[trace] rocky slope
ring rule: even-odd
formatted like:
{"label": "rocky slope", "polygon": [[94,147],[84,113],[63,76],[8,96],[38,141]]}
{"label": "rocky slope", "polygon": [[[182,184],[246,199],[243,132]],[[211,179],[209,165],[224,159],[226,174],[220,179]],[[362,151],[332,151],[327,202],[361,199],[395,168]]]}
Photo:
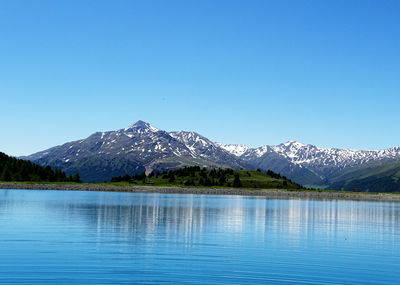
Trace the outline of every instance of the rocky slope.
{"label": "rocky slope", "polygon": [[245,145],[232,145],[213,142],[197,133],[184,131],[168,132],[158,129],[143,121],[139,121],[127,128],[114,131],[95,133],[85,139],[67,143],[29,156],[25,158],[41,165],[49,165],[63,170],[68,174],[79,173],[84,181],[91,182],[108,180],[112,177],[128,174],[132,175],[136,173],[167,170],[192,165],[197,165],[203,167],[241,168],[269,170],[279,173],[302,185],[332,188],[337,189],[349,189],[355,185],[362,185],[363,189],[376,189],[364,181],[359,183],[353,182],[348,184],[349,176],[345,173],[359,173],[364,175],[370,164],[383,165],[400,162],[400,146],[384,150],[353,150],[333,148],[322,148],[312,145],[291,141],[273,146],[266,145],[256,148],[252,148]]}
{"label": "rocky slope", "polygon": [[82,180],[89,182],[102,182],[119,175],[140,173],[144,171],[149,172],[156,170],[173,169],[188,165],[196,165],[207,167],[219,167],[240,168],[247,165],[235,156],[217,146],[205,138],[193,132],[174,132],[170,133],[158,129],[143,121],[139,121],[127,128],[114,131],[95,133],[85,139],[67,143],[26,157],[24,158],[42,165],[48,165],[62,169],[68,173],[80,172]]}
{"label": "rocky slope", "polygon": [[353,150],[333,148],[322,148],[308,144],[304,144],[294,141],[289,142],[274,146],[264,146],[257,148],[246,148],[245,151],[243,146],[228,145],[219,143],[218,145],[228,151],[247,162],[251,163],[253,167],[258,167],[262,169],[268,168],[283,174],[298,182],[303,184],[323,186],[331,184],[331,178],[339,175],[342,171],[356,167],[361,168],[371,163],[380,162],[387,163],[385,162],[400,161],[400,147],[396,147],[383,150]]}

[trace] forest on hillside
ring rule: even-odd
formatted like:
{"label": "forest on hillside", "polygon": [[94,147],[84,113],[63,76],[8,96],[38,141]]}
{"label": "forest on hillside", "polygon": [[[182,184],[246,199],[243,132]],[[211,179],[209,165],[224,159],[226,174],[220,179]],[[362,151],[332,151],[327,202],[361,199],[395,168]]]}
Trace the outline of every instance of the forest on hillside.
{"label": "forest on hillside", "polygon": [[82,182],[78,173],[74,175],[67,176],[66,173],[58,169],[53,170],[50,166],[44,167],[27,160],[19,159],[12,157],[0,152],[0,181],[4,181],[9,182],[13,181],[22,182],[30,182],[28,181],[37,182]]}
{"label": "forest on hillside", "polygon": [[128,175],[113,177],[110,181],[115,183],[120,182],[126,182],[132,184],[168,185],[195,186],[202,186],[209,187],[213,186],[238,188],[241,187],[245,188],[282,189],[304,189],[301,185],[293,182],[285,177],[271,171],[263,172],[260,170],[239,170],[216,168],[202,168],[198,166],[192,166],[179,169],[160,172],[151,172],[148,176],[144,173],[133,175],[132,176]]}

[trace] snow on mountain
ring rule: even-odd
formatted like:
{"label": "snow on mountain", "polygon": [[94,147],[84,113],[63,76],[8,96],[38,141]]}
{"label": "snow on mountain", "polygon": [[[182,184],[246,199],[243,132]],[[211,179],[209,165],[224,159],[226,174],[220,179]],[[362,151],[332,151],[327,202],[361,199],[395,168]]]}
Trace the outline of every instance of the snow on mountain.
{"label": "snow on mountain", "polygon": [[156,132],[160,131],[160,130],[146,122],[140,120],[136,122],[129,127],[124,129],[125,132],[131,131],[133,133],[137,133],[141,134],[145,133]]}
{"label": "snow on mountain", "polygon": [[373,161],[388,159],[400,159],[400,147],[396,147],[384,150],[355,150],[332,148],[321,148],[313,145],[300,143],[295,141],[288,141],[288,142],[273,146],[264,146],[253,149],[245,146],[241,149],[247,149],[241,152],[237,151],[236,145],[222,145],[223,148],[235,155],[247,161],[253,161],[264,156],[264,155],[273,153],[295,165],[308,168],[314,173],[323,178],[334,172],[345,168],[359,165]]}
{"label": "snow on mountain", "polygon": [[251,149],[249,146],[241,144],[225,144],[217,142],[215,144],[225,150],[231,153],[236,156],[240,157],[241,156],[247,151]]}
{"label": "snow on mountain", "polygon": [[163,131],[143,121],[139,121],[126,128],[114,131],[98,132],[84,139],[64,144],[29,156],[24,158],[40,164],[62,169],[68,174],[78,172],[85,181],[103,181],[118,175],[131,174],[146,171],[171,169],[189,165],[196,165],[211,167],[249,168],[265,170],[269,169],[287,176],[295,181],[306,184],[319,183],[341,170],[375,161],[388,160],[400,160],[400,147],[395,147],[384,150],[375,151],[371,150],[353,150],[333,148],[321,148],[313,145],[292,141],[273,146],[266,145],[256,148],[252,148],[245,145],[233,145],[213,142],[205,137],[193,132],[180,131],[170,132]]}
{"label": "snow on mountain", "polygon": [[234,155],[222,148],[217,144],[202,136],[194,132],[177,131],[175,132],[170,132],[169,134],[176,139],[184,144],[195,156],[212,161],[220,165],[230,165],[235,168],[248,167],[250,166],[244,163]]}
{"label": "snow on mountain", "polygon": [[205,149],[216,146],[214,144],[206,138],[194,132],[176,131],[174,132],[169,132],[169,135],[181,142],[184,143],[187,148],[191,150],[194,155],[202,155]]}
{"label": "snow on mountain", "polygon": [[271,147],[275,152],[287,158],[293,163],[302,165],[325,166],[333,165],[341,167],[353,166],[372,161],[384,159],[389,159],[400,158],[400,148],[395,148],[384,150],[379,150],[375,151],[371,150],[356,150],[332,148],[321,148],[313,145],[300,143],[293,141]]}
{"label": "snow on mountain", "polygon": [[246,166],[237,157],[220,148],[206,138],[194,132],[174,132],[168,133],[142,121],[138,121],[127,128],[113,131],[95,133],[85,139],[67,143],[29,156],[25,158],[42,165],[49,165],[55,168],[59,168],[68,173],[79,172],[84,181],[101,181],[108,180],[114,176],[137,173],[146,170],[147,174],[154,170],[161,170],[178,168],[187,165],[198,165],[202,167],[223,167],[238,168]]}

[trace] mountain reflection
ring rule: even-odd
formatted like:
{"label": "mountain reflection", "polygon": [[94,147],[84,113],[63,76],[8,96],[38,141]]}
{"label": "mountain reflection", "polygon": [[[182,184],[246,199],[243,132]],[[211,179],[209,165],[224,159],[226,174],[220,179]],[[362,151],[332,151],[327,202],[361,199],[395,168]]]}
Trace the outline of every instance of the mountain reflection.
{"label": "mountain reflection", "polygon": [[260,197],[97,192],[2,190],[0,194],[0,274],[6,283],[45,284],[75,283],[80,284],[148,284],[175,283],[212,284],[267,284],[271,283],[328,284],[398,284],[400,257],[400,203],[268,199]]}
{"label": "mountain reflection", "polygon": [[268,199],[261,197],[156,194],[114,193],[45,192],[11,191],[1,191],[0,198],[0,215],[10,212],[32,211],[39,212],[47,219],[58,219],[69,224],[80,223],[90,228],[90,233],[99,236],[106,234],[111,235],[115,233],[128,239],[137,238],[144,240],[178,237],[180,242],[205,242],[209,234],[222,233],[231,234],[230,238],[240,241],[241,235],[255,232],[260,242],[274,237],[291,240],[294,244],[303,235],[322,237],[326,239],[336,238],[338,233],[342,234],[344,239],[357,235],[357,229],[366,228],[383,240],[387,232],[395,233],[392,238],[397,237],[400,232],[400,203],[340,201],[286,200]]}
{"label": "mountain reflection", "polygon": [[[222,200],[220,198],[198,195],[159,195],[155,194],[147,195],[139,195],[133,194],[132,197],[125,197],[123,201],[118,199],[114,200],[101,200],[94,203],[65,203],[63,210],[65,215],[70,219],[78,219],[84,221],[100,233],[117,231],[133,235],[139,235],[143,237],[148,237],[164,235],[167,239],[170,236],[178,236],[192,240],[193,236],[202,231],[205,226],[212,224],[216,231],[223,231],[238,232],[242,231],[247,219],[251,218],[258,209],[244,205],[249,202],[240,197],[232,197]],[[267,210],[263,207],[262,215],[266,214]]]}
{"label": "mountain reflection", "polygon": [[196,236],[204,238],[205,230],[209,234],[221,232],[236,234],[243,234],[256,231],[259,238],[273,235],[280,236],[289,236],[293,240],[302,235],[322,235],[327,238],[334,238],[338,232],[355,234],[357,228],[361,227],[368,228],[377,234],[385,232],[389,229],[393,232],[400,232],[399,224],[400,203],[374,202],[336,201],[289,200],[279,200],[256,197],[229,196],[183,195],[153,194],[125,194],[114,196],[102,195],[96,200],[88,201],[66,201],[63,206],[63,214],[65,218],[82,220],[100,234],[106,232],[119,232],[132,237],[139,236],[144,239],[158,237],[178,237],[182,240],[192,241]]}

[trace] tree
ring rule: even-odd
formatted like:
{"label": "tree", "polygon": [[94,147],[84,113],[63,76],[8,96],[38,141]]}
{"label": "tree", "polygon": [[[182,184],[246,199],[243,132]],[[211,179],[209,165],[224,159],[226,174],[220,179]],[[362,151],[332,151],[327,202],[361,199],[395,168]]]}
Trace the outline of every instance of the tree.
{"label": "tree", "polygon": [[209,177],[215,178],[216,176],[216,170],[214,169],[212,169],[209,174],[211,176]]}
{"label": "tree", "polygon": [[204,186],[205,186],[205,181],[203,177],[200,177],[199,181],[199,185]]}
{"label": "tree", "polygon": [[240,174],[236,173],[234,175],[233,187],[238,188],[238,187],[242,187],[242,184],[240,180],[239,175]]}
{"label": "tree", "polygon": [[72,178],[73,182],[80,183],[82,182],[80,178],[80,176],[77,172],[76,174],[74,174]]}
{"label": "tree", "polygon": [[0,178],[3,181],[10,181],[12,180],[12,176],[10,171],[8,165],[5,165],[5,168],[4,166],[3,171]]}
{"label": "tree", "polygon": [[185,186],[194,186],[195,184],[193,179],[188,179],[190,180],[186,180],[184,183]]}
{"label": "tree", "polygon": [[218,181],[220,186],[224,186],[224,185],[226,182],[226,176],[222,173],[220,176]]}

